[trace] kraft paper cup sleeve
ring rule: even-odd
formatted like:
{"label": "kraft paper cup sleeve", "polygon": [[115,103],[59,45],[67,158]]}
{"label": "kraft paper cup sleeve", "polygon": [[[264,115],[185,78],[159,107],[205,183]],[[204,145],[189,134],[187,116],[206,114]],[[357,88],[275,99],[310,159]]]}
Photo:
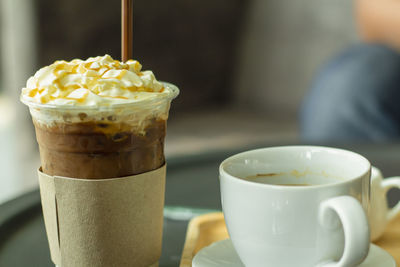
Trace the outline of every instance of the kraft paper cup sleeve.
{"label": "kraft paper cup sleeve", "polygon": [[156,266],[161,254],[162,231],[166,165],[156,170],[137,175],[118,178],[104,179],[79,179],[45,175],[39,168],[38,172],[43,212],[52,260],[56,265],[64,267],[111,266]]}

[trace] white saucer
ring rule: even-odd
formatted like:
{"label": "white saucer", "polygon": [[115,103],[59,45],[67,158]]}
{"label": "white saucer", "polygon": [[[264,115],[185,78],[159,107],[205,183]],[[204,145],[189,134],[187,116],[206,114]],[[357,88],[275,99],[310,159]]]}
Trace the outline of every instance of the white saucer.
{"label": "white saucer", "polygon": [[[192,267],[245,267],[241,261],[234,248],[229,238],[221,241],[216,242],[200,250],[195,256],[192,263]],[[396,267],[396,263],[392,256],[384,250],[377,246],[371,243],[368,257],[357,267]]]}

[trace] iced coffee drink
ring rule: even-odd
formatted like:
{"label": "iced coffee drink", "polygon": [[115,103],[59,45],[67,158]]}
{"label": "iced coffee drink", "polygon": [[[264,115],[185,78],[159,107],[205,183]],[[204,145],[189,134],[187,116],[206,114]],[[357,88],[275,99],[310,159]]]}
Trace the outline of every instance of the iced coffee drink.
{"label": "iced coffee drink", "polygon": [[110,56],[106,55],[102,57],[94,57],[86,60],[58,61],[51,65],[41,69],[32,77],[28,80],[27,85],[22,91],[21,98],[22,102],[29,106],[36,132],[36,137],[39,145],[42,171],[46,174],[67,177],[91,179],[99,179],[120,177],[142,173],[157,169],[164,164],[164,140],[166,132],[166,124],[171,100],[178,95],[178,90],[174,85],[157,81],[152,71],[142,71],[140,63],[134,60],[130,60],[125,63],[113,60]]}

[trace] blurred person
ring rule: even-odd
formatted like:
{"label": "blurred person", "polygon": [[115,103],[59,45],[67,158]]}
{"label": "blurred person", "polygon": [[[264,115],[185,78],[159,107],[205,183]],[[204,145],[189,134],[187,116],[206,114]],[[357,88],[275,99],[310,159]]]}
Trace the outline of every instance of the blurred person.
{"label": "blurred person", "polygon": [[300,113],[300,129],[303,140],[315,142],[382,142],[400,139],[400,0],[356,0],[356,18],[361,38],[363,42],[353,46],[334,58],[323,67],[317,75],[312,83],[311,89],[305,98]]}

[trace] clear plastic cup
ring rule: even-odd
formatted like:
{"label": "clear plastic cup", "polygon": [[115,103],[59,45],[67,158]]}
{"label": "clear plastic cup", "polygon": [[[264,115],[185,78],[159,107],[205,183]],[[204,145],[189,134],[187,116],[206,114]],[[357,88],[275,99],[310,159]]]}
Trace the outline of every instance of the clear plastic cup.
{"label": "clear plastic cup", "polygon": [[167,82],[163,85],[172,89],[170,95],[162,94],[158,97],[128,104],[118,104],[107,107],[59,106],[33,103],[20,98],[22,102],[29,106],[36,132],[37,141],[39,145],[42,171],[47,174],[67,177],[89,179],[101,179],[119,177],[143,173],[160,167],[165,163],[164,150],[164,141],[166,133],[166,125],[171,101],[179,94],[179,88]]}

